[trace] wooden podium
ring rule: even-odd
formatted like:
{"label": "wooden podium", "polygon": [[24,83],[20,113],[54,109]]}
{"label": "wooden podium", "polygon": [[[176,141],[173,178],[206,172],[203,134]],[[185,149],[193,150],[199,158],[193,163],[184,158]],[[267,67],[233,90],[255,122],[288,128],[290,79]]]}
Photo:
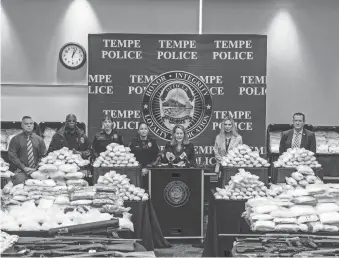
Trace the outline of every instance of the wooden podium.
{"label": "wooden podium", "polygon": [[159,223],[165,238],[170,239],[203,239],[203,219],[204,197],[204,170],[200,168],[152,168],[149,175],[149,192],[151,200],[158,218]]}

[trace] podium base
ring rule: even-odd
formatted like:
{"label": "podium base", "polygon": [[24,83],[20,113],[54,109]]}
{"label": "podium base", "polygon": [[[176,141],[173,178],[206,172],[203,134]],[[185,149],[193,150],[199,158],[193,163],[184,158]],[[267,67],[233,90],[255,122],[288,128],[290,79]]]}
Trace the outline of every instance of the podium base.
{"label": "podium base", "polygon": [[160,226],[162,230],[163,234],[166,239],[203,239],[203,223],[204,201],[204,171],[200,168],[152,168],[149,174],[149,192],[151,200],[157,215]]}

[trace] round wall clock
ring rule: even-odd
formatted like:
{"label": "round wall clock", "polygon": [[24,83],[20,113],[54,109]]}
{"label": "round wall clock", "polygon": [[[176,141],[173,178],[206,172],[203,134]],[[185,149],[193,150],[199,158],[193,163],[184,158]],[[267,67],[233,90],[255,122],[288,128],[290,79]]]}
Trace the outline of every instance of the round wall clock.
{"label": "round wall clock", "polygon": [[80,44],[71,42],[64,45],[61,49],[59,55],[60,62],[67,68],[70,69],[78,69],[84,65],[86,61],[86,52],[85,50]]}

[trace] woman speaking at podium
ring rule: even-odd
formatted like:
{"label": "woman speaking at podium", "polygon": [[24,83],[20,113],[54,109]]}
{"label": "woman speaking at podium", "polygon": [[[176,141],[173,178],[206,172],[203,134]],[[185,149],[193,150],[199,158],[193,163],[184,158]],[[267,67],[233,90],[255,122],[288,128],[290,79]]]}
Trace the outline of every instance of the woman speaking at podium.
{"label": "woman speaking at podium", "polygon": [[230,117],[226,117],[221,124],[220,132],[216,137],[214,148],[215,157],[217,162],[216,164],[215,171],[216,172],[218,173],[220,169],[220,164],[222,160],[222,157],[226,156],[229,150],[231,150],[242,144],[242,137],[238,134],[236,126],[234,120]]}
{"label": "woman speaking at podium", "polygon": [[195,154],[194,148],[193,144],[189,142],[189,138],[185,129],[182,125],[176,125],[172,131],[172,139],[170,143],[167,143],[161,155],[163,163],[171,163],[179,165],[188,167],[192,167],[196,165]]}

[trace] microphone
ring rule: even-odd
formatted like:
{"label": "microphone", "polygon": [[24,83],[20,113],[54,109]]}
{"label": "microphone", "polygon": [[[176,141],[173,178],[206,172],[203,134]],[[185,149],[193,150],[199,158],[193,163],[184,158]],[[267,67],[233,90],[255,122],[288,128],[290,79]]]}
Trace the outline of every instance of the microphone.
{"label": "microphone", "polygon": [[166,152],[166,157],[169,162],[169,166],[172,167],[173,166],[173,162],[175,159],[175,155],[171,152]]}
{"label": "microphone", "polygon": [[188,161],[186,152],[184,152],[179,156],[180,158],[180,159],[184,160],[184,161],[186,165],[186,166],[190,166],[190,162]]}

